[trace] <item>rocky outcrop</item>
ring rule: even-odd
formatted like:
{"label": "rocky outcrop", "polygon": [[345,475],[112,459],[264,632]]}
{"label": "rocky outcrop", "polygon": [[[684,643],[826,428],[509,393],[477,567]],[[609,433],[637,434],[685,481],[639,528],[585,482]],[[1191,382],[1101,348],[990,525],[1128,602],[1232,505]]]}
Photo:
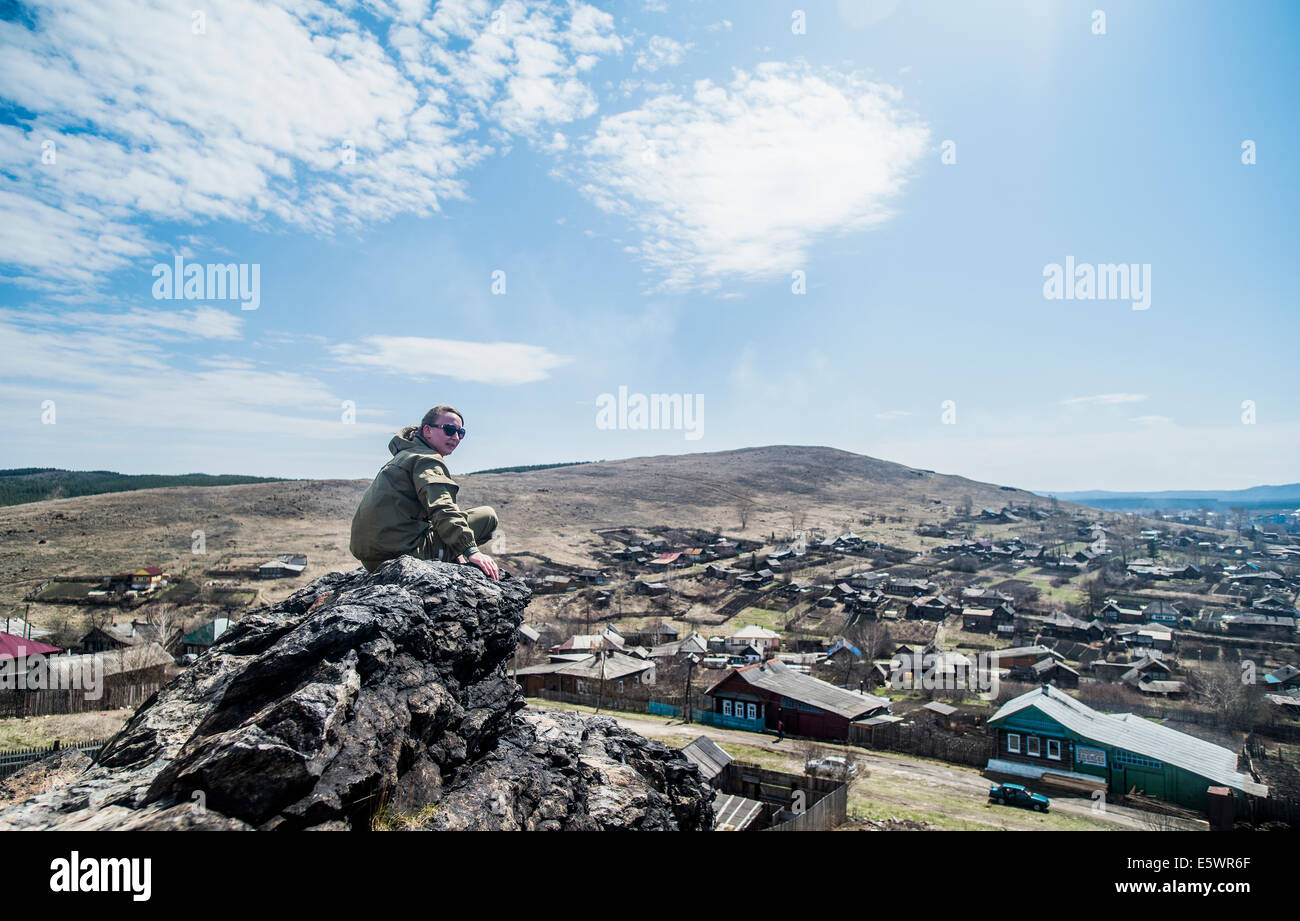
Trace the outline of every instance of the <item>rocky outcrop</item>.
{"label": "rocky outcrop", "polygon": [[192,666],[147,701],[86,771],[57,789],[0,809],[0,828],[132,828],[367,829],[375,826],[438,829],[711,829],[712,793],[684,755],[623,729],[609,719],[527,708],[519,687],[507,672],[529,592],[519,580],[488,581],[476,569],[403,557],[375,570],[327,574],[282,603],[244,617]]}

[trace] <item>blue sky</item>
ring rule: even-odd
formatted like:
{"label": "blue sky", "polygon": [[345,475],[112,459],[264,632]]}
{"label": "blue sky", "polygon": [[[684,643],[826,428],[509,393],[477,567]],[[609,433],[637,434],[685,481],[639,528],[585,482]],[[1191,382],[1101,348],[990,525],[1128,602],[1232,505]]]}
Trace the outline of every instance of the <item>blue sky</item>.
{"label": "blue sky", "polygon": [[[369,477],[386,456],[387,435],[441,401],[462,408],[470,434],[452,459],[452,470],[789,444],[824,445],[1031,490],[1225,488],[1299,481],[1296,362],[1297,67],[1300,8],[1283,2],[807,2],[366,2],[337,7],[311,2],[178,4],[108,1],[11,5],[0,28],[0,350],[1,465],[330,477]],[[230,299],[155,299],[154,266],[185,263],[259,266],[258,309]],[[628,393],[689,395],[699,413],[693,430],[598,427],[597,400],[624,387]],[[1045,298],[1044,269],[1071,265],[1137,265],[1149,297]]]}

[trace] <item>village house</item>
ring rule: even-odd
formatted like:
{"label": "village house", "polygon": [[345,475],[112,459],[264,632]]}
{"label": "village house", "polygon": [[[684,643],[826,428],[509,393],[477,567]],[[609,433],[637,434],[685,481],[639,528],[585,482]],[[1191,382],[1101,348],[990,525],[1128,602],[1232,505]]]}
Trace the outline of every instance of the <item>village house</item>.
{"label": "village house", "polygon": [[681,553],[675,552],[662,554],[649,562],[647,565],[650,570],[657,573],[661,573],[666,571],[670,568],[679,568],[687,564],[681,557]]}
{"label": "village house", "polygon": [[184,636],[181,641],[181,654],[199,655],[207,651],[215,642],[232,624],[231,620],[223,617],[211,620]]}
{"label": "village house", "polygon": [[515,676],[527,696],[533,696],[544,690],[583,695],[612,694],[628,691],[637,686],[646,686],[655,684],[655,666],[653,661],[613,652],[601,652],[570,661],[558,661],[516,669]]}
{"label": "village house", "polygon": [[147,593],[154,591],[167,584],[168,574],[156,567],[148,566],[133,571],[120,573],[104,577],[101,581],[104,590],[121,594],[128,592]]}
{"label": "village house", "polygon": [[923,579],[895,579],[891,577],[882,588],[884,594],[897,597],[915,598],[931,594],[938,588],[935,584]]}
{"label": "village house", "polygon": [[572,636],[561,643],[551,647],[550,656],[566,656],[585,655],[601,651],[623,651],[627,644],[624,638],[613,627],[606,627],[600,634],[581,634]]}
{"label": "village house", "polygon": [[257,566],[257,578],[292,578],[303,574],[307,566],[307,559],[306,555],[282,554],[271,560],[265,561]]}
{"label": "village house", "polygon": [[172,626],[165,637],[160,626],[149,623],[132,620],[129,624],[108,624],[96,627],[81,638],[79,648],[86,653],[104,652],[157,643],[169,651],[177,645],[181,635],[180,626]]}
{"label": "village house", "polygon": [[707,641],[698,633],[693,631],[685,637],[655,646],[649,650],[648,657],[653,660],[671,659],[676,660],[684,660],[691,657],[702,658],[708,653]]}
{"label": "village house", "polygon": [[766,628],[755,625],[749,625],[737,631],[726,638],[726,649],[733,654],[737,654],[747,646],[752,646],[763,656],[774,654],[779,651],[781,642],[779,634]]}
{"label": "village house", "polygon": [[1211,786],[1226,786],[1239,795],[1266,796],[1267,788],[1254,782],[1249,775],[1238,770],[1236,752],[1131,714],[1111,715],[1093,710],[1059,689],[1043,686],[1006,702],[987,722],[994,734],[996,755],[987,762],[988,771],[1035,779],[1048,772],[1082,780],[1091,779],[1118,796],[1134,790],[1193,809],[1206,810],[1208,802],[1207,789]]}
{"label": "village house", "polygon": [[1044,645],[1031,645],[1003,649],[995,651],[991,654],[1000,667],[1011,669],[1016,668],[1029,668],[1045,657],[1053,656],[1053,650]]}
{"label": "village house", "polygon": [[1220,622],[1223,630],[1232,635],[1259,637],[1267,637],[1286,640],[1294,639],[1296,631],[1296,620],[1290,617],[1269,614],[1237,613],[1225,613]]}
{"label": "village house", "polygon": [[1267,690],[1274,693],[1288,691],[1293,689],[1300,688],[1300,670],[1291,665],[1286,665],[1265,675],[1264,680]]}
{"label": "village house", "polygon": [[919,597],[910,602],[906,609],[906,617],[936,621],[943,621],[949,614],[960,613],[961,609],[959,605],[943,595],[932,595]]}
{"label": "village house", "polygon": [[713,700],[713,717],[718,725],[758,732],[776,730],[780,721],[786,735],[839,740],[847,739],[850,724],[855,720],[889,712],[891,704],[887,699],[841,689],[825,681],[793,671],[776,659],[732,671],[704,693]]}
{"label": "village house", "polygon": [[652,647],[674,642],[679,639],[679,630],[671,624],[660,622],[656,622],[637,629],[628,629],[620,634],[626,644],[637,645]]}

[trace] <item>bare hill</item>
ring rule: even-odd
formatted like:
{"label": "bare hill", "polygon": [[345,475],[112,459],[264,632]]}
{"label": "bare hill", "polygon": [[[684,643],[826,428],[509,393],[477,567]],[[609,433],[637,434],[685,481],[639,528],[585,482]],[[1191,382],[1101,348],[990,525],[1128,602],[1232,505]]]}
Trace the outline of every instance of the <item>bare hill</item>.
{"label": "bare hill", "polygon": [[[849,528],[898,545],[915,545],[914,525],[944,518],[968,496],[974,507],[1047,503],[1029,492],[916,469],[831,448],[775,446],[724,452],[637,458],[518,473],[460,476],[462,505],[493,504],[502,520],[505,553],[531,552],[573,564],[590,563],[592,550],[608,547],[593,531],[617,526],[715,528],[735,536],[788,535],[794,525],[831,532]],[[350,519],[368,480],[325,480],[224,486],[164,488],[48,501],[0,509],[0,602],[12,609],[39,579],[102,574],[148,565],[198,574],[226,554],[307,553],[310,579],[333,569],[351,570],[356,564],[347,551]],[[266,583],[262,601],[280,600],[294,588],[294,580]],[[206,555],[193,554],[194,532],[202,530]],[[742,529],[741,507],[753,504]]]}

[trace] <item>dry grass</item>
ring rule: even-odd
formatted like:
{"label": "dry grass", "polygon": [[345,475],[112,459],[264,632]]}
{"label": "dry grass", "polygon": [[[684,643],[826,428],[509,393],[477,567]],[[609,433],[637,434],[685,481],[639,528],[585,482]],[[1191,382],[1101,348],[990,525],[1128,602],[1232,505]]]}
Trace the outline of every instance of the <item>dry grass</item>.
{"label": "dry grass", "polygon": [[130,708],[112,711],[94,712],[0,719],[0,750],[8,750],[46,746],[58,741],[66,745],[110,738],[120,730],[133,712]]}

